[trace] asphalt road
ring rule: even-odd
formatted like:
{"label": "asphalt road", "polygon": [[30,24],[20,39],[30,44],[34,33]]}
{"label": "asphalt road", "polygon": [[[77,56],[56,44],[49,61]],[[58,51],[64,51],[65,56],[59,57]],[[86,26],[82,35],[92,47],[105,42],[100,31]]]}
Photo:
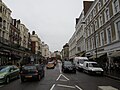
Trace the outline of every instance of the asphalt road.
{"label": "asphalt road", "polygon": [[10,82],[10,83],[6,85],[2,84],[0,86],[0,90],[98,90],[98,86],[103,86],[108,87],[106,86],[111,86],[118,89],[119,90],[120,90],[120,81],[116,80],[103,76],[95,76],[89,75],[85,73],[81,72],[77,72],[76,74],[70,73],[62,73],[61,70],[61,63],[60,63],[54,68],[56,69],[45,69],[45,77],[39,81],[29,81],[22,83],[21,83],[20,79],[15,80]]}

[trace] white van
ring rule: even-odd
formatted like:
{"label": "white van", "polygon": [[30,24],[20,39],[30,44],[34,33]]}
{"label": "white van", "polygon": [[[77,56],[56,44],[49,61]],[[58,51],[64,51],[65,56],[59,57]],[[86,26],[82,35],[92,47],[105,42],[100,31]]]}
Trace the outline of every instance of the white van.
{"label": "white van", "polygon": [[81,72],[83,69],[83,63],[86,61],[88,61],[88,58],[86,57],[74,57],[73,61],[76,67],[76,69],[80,70]]}
{"label": "white van", "polygon": [[87,62],[84,62],[83,66],[84,72],[91,74],[99,74],[103,75],[103,71],[104,72],[102,68],[101,68],[97,62],[89,61],[85,61]]}

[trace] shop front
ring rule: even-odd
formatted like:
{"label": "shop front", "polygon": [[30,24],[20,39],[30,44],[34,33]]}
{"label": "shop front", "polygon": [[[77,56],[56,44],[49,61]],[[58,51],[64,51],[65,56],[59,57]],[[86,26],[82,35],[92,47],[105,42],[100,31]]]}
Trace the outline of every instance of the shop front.
{"label": "shop front", "polygon": [[110,63],[109,67],[110,69],[118,72],[119,74],[120,72],[120,51],[116,51],[112,52],[109,56],[110,60]]}
{"label": "shop front", "polygon": [[9,62],[10,54],[9,52],[4,51],[0,50],[0,65],[5,65]]}

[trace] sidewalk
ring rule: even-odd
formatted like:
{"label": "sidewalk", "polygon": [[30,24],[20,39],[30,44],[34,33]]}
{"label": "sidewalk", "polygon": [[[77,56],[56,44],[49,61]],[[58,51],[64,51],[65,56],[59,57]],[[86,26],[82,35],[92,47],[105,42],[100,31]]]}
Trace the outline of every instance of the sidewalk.
{"label": "sidewalk", "polygon": [[117,80],[120,80],[120,72],[115,71],[111,71],[109,70],[103,74],[106,76]]}

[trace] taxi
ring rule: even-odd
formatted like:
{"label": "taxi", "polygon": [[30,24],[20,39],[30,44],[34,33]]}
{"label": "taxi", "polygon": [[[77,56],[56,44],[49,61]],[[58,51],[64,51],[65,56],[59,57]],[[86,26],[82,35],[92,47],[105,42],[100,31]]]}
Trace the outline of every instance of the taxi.
{"label": "taxi", "polygon": [[55,65],[54,66],[54,62],[48,62],[48,64],[46,66],[47,69],[54,69]]}

